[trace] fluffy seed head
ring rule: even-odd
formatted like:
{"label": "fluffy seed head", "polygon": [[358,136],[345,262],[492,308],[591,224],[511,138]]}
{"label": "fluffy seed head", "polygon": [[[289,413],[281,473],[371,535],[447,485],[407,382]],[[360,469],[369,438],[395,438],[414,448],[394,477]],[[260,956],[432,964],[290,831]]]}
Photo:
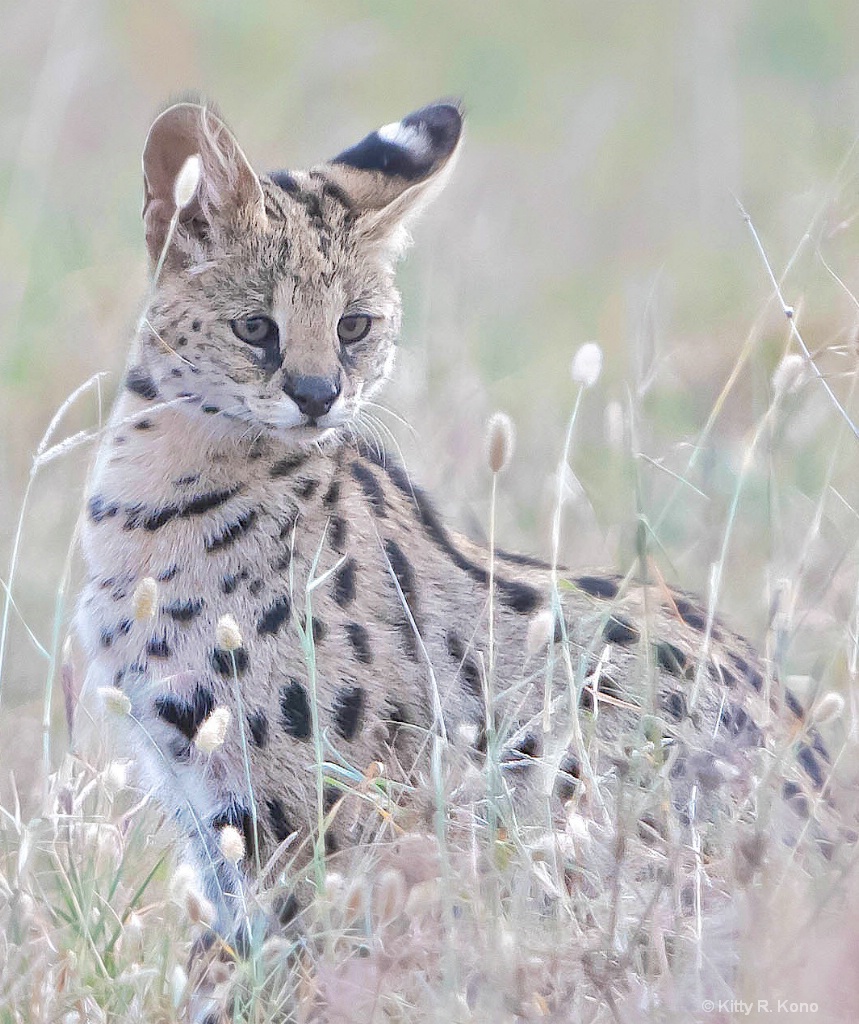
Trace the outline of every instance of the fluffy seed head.
{"label": "fluffy seed head", "polygon": [[98,692],[106,710],[118,715],[125,716],[131,713],[132,706],[129,697],[117,687],[101,687]]}
{"label": "fluffy seed head", "polygon": [[531,656],[535,655],[550,642],[554,635],[555,621],[553,612],[549,609],[543,609],[535,614],[529,621],[526,638],[526,652]]}
{"label": "fluffy seed head", "polygon": [[220,748],[224,743],[231,716],[230,708],[220,704],[210,714],[201,724],[194,738],[194,743],[198,750],[206,754],[211,754]]}
{"label": "fluffy seed head", "polygon": [[193,154],[185,160],[176,177],[174,184],[174,200],[177,210],[183,210],[193,199],[201,178],[201,162],[198,154]]}
{"label": "fluffy seed head", "polygon": [[169,893],[174,902],[182,905],[189,890],[199,888],[199,881],[197,873],[193,866],[186,862],[182,862],[175,870],[169,882]]}
{"label": "fluffy seed head", "polygon": [[507,469],[512,459],[515,439],[515,430],[513,422],[509,416],[502,412],[495,412],[489,420],[487,427],[487,460],[491,471],[495,474],[502,472]]}
{"label": "fluffy seed head", "polygon": [[158,602],[158,585],[153,577],[144,577],[137,585],[133,593],[132,606],[134,617],[138,622],[154,618],[157,612]]}
{"label": "fluffy seed head", "polygon": [[586,387],[591,387],[598,381],[601,372],[603,360],[603,354],[601,346],[595,342],[587,342],[578,349],[574,356],[571,367],[572,380]]}
{"label": "fluffy seed head", "polygon": [[845,708],[845,701],[842,695],[833,691],[829,691],[816,703],[811,713],[811,720],[814,725],[825,725],[842,716]]}
{"label": "fluffy seed head", "polygon": [[110,796],[114,796],[126,787],[128,778],[128,762],[122,761],[111,761],[106,767],[102,774],[102,779],[105,790]]}
{"label": "fluffy seed head", "polygon": [[234,864],[243,859],[245,855],[245,841],[240,831],[234,825],[226,825],[221,829],[219,843],[221,853],[228,862]]}
{"label": "fluffy seed head", "polygon": [[216,643],[219,648],[226,651],[234,651],[240,648],[243,642],[241,632],[235,618],[229,614],[224,614],[218,621],[216,628]]}
{"label": "fluffy seed head", "polygon": [[796,353],[789,353],[782,358],[775,370],[772,377],[772,390],[777,399],[798,389],[805,377],[805,362],[804,357]]}

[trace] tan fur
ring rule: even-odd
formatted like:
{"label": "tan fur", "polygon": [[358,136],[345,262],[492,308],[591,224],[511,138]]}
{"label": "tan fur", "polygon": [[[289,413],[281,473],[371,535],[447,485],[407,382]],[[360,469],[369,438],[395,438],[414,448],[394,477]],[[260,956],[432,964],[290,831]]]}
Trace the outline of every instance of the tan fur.
{"label": "tan fur", "polygon": [[[200,152],[204,177],[192,211],[180,220],[133,346],[128,377],[94,471],[83,539],[89,575],[79,605],[78,628],[89,659],[88,690],[118,685],[132,701],[132,715],[123,725],[145,780],[182,824],[226,931],[233,921],[237,892],[293,830],[298,865],[318,838],[321,802],[332,852],[389,830],[388,818],[347,790],[377,761],[403,804],[414,781],[427,777],[433,735],[467,764],[483,766],[487,735],[511,807],[523,825],[558,820],[573,807],[606,831],[604,879],[618,850],[611,827],[622,813],[643,830],[634,877],[655,880],[653,844],[667,844],[677,876],[669,885],[673,903],[702,843],[711,863],[730,860],[736,832],[723,821],[792,824],[778,803],[786,751],[802,749],[810,771],[790,770],[797,791],[811,792],[826,762],[777,684],[746,643],[688,599],[654,580],[644,583],[604,573],[563,573],[556,637],[529,654],[527,633],[534,618],[556,607],[551,570],[501,556],[495,564],[495,671],[490,680],[488,552],[447,531],[402,470],[361,442],[360,403],[382,385],[390,369],[401,313],[392,273],[404,221],[435,190],[453,155],[447,152],[418,182],[335,163],[291,175],[291,193],[264,176],[248,179],[249,164],[221,122],[189,105],[162,114],[147,142],[145,220],[154,265],[168,236],[173,178],[187,155]],[[342,394],[316,426],[307,422],[281,389],[285,374],[329,375],[343,370]],[[263,370],[228,322],[260,311],[280,328],[280,366]],[[224,704],[233,713],[223,748],[200,753],[191,740],[205,713]],[[344,357],[337,340],[337,319],[351,311],[373,316],[371,334]],[[229,821],[244,830],[250,852],[237,870],[220,856],[217,830]],[[311,717],[314,687],[321,751],[343,788],[320,794]],[[159,581],[156,618],[134,619],[132,593],[145,576]],[[233,616],[244,640],[239,652],[216,650],[216,626],[223,615]],[[318,623],[311,653],[307,615]],[[258,817],[257,844],[248,826]],[[254,794],[248,792],[245,750]],[[769,774],[776,785],[756,787]]]}

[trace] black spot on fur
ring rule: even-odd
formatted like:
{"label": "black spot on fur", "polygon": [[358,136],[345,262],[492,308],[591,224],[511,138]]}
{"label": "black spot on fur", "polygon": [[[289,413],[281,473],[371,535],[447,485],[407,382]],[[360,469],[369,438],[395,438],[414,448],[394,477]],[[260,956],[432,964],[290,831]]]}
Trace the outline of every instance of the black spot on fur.
{"label": "black spot on fur", "polygon": [[551,565],[542,559],[518,553],[512,553],[500,549],[496,549],[495,554],[497,559],[512,564],[544,570],[551,570]]}
{"label": "black spot on fur", "polygon": [[277,798],[271,798],[267,800],[268,815],[274,837],[278,843],[284,842],[290,836],[297,831],[287,816],[282,801]]}
{"label": "black spot on fur", "polygon": [[312,723],[310,707],[306,690],[298,680],[292,678],[289,683],[280,689],[280,706],[283,725],[286,732],[297,739],[308,739],[311,734]]}
{"label": "black spot on fur", "polygon": [[350,622],[345,625],[346,632],[355,654],[357,661],[363,664],[371,664],[373,660],[373,655],[368,632],[364,626],[356,622]]}
{"label": "black spot on fur", "polygon": [[347,535],[347,525],[345,520],[340,517],[332,517],[330,521],[329,534],[331,544],[335,551],[341,552],[345,546]]}
{"label": "black spot on fur", "polygon": [[785,705],[795,717],[801,720],[805,717],[804,707],[790,690],[784,690],[784,701]]}
{"label": "black spot on fur", "polygon": [[535,610],[540,603],[540,596],[537,590],[529,585],[515,581],[510,581],[500,577],[495,577],[495,585],[499,591],[500,601],[519,614],[529,614]]}
{"label": "black spot on fur", "polygon": [[192,322],[191,328],[195,333],[200,331],[201,327],[201,321],[198,319],[194,319]]}
{"label": "black spot on fur", "polygon": [[323,810],[327,813],[331,811],[343,794],[340,788],[333,785],[327,784],[323,786],[322,802],[323,804]]}
{"label": "black spot on fur", "polygon": [[344,562],[334,575],[334,600],[342,607],[346,607],[354,601],[356,594],[356,578],[357,562],[351,558]]}
{"label": "black spot on fur", "polygon": [[377,517],[383,517],[387,515],[384,489],[368,466],[361,462],[356,461],[351,464],[351,473],[360,486],[372,509]]}
{"label": "black spot on fur", "polygon": [[256,519],[257,511],[250,509],[233,522],[226,525],[219,534],[205,539],[205,550],[210,553],[221,550],[232,545],[251,529]]}
{"label": "black spot on fur", "polygon": [[[311,623],[311,631],[314,643],[319,644],[325,639],[328,633],[328,628],[325,622],[313,616]],[[306,618],[302,618],[302,629],[306,630],[307,627]]]}
{"label": "black spot on fur", "polygon": [[205,603],[202,599],[195,599],[186,601],[177,601],[166,605],[162,605],[161,609],[163,613],[167,615],[175,621],[181,623],[186,623],[190,622],[199,615],[203,608]]}
{"label": "black spot on fur", "polygon": [[[298,915],[301,909],[300,902],[294,894],[290,894],[287,896],[279,896],[273,902],[272,908],[279,925],[284,929],[293,922]],[[222,1018],[219,1018],[218,1024]]]}
{"label": "black spot on fur", "polygon": [[478,662],[468,654],[466,646],[462,640],[453,630],[449,630],[446,635],[446,647],[451,658],[457,662],[463,685],[469,692],[478,697],[482,696],[483,690],[482,680]]}
{"label": "black spot on fur", "polygon": [[207,414],[217,414],[221,412],[220,407],[213,405],[206,404],[200,407],[202,411]]}
{"label": "black spot on fur", "polygon": [[143,367],[137,366],[129,369],[125,381],[125,385],[128,390],[142,398],[150,401],[158,398],[159,393],[156,385],[150,374]]}
{"label": "black spot on fur", "polygon": [[275,478],[286,476],[290,474],[307,461],[308,455],[302,452],[295,452],[279,460],[272,465],[269,471],[270,477]]}
{"label": "black spot on fur", "polygon": [[263,579],[258,577],[250,582],[248,589],[249,593],[254,596],[258,596],[264,588],[264,583]]}
{"label": "black spot on fur", "polygon": [[184,517],[189,517],[204,514],[221,506],[239,493],[243,489],[243,485],[239,484],[229,488],[208,492],[194,497],[182,503],[179,514]]}
{"label": "black spot on fur", "polygon": [[574,584],[581,590],[591,596],[606,599],[612,599],[617,596],[619,588],[616,582],[606,577],[580,576],[573,579]]}
{"label": "black spot on fur", "polygon": [[331,509],[335,507],[339,501],[341,492],[341,483],[337,480],[333,480],[323,497],[323,504],[326,509]]}
{"label": "black spot on fur", "polygon": [[178,564],[175,563],[170,566],[157,575],[157,580],[161,582],[168,582],[177,576],[180,570]]}
{"label": "black spot on fur", "polygon": [[623,646],[627,646],[637,643],[640,637],[639,630],[631,621],[621,615],[615,614],[609,618],[603,630],[603,639],[607,642]]}
{"label": "black spot on fur", "polygon": [[810,817],[810,806],[807,798],[798,784],[792,781],[787,781],[783,784],[782,791],[783,797],[801,817],[806,818]]}
{"label": "black spot on fur", "polygon": [[695,629],[702,632],[706,631],[707,619],[706,614],[698,607],[688,600],[676,597],[675,602],[676,609],[680,616],[686,624]]}
{"label": "black spot on fur", "polygon": [[221,585],[222,592],[226,595],[232,594],[237,588],[240,582],[246,579],[249,575],[247,569],[243,569],[234,574],[227,574],[222,578]]}
{"label": "black spot on fur", "polygon": [[219,507],[236,495],[242,488],[241,484],[228,489],[215,491],[199,495],[179,504],[171,504],[153,510],[141,505],[134,505],[126,507],[126,516],[125,529],[129,530],[143,528],[150,532],[157,531],[176,518],[188,518],[206,513]]}
{"label": "black spot on fur", "polygon": [[415,575],[412,565],[395,540],[389,539],[385,541],[384,548],[392,570],[397,581],[404,600],[417,621],[417,597],[415,585]]}
{"label": "black spot on fur", "polygon": [[555,794],[563,801],[569,800],[575,795],[581,775],[581,765],[579,760],[575,755],[568,753],[563,758],[560,764],[555,786]]}
{"label": "black spot on fur", "polygon": [[88,514],[93,522],[99,523],[108,518],[115,516],[119,510],[119,504],[115,502],[110,502],[102,496],[96,495],[89,499],[88,506]]}
{"label": "black spot on fur", "polygon": [[761,692],[763,688],[763,677],[760,671],[749,663],[744,657],[733,653],[729,653],[729,657],[740,674],[752,687],[757,692]]}
{"label": "black spot on fur", "polygon": [[296,487],[295,492],[298,497],[305,500],[311,498],[318,488],[320,482],[316,479],[308,479]]}
{"label": "black spot on fur", "polygon": [[214,669],[223,676],[232,677],[234,673],[241,676],[247,669],[249,664],[248,654],[244,647],[240,647],[232,651],[228,651],[218,648],[213,649],[211,659]]}
{"label": "black spot on fur", "polygon": [[688,709],[686,699],[682,693],[676,692],[672,692],[663,696],[662,701],[662,705],[667,714],[676,721],[680,721],[687,717]]}
{"label": "black spot on fur", "polygon": [[346,740],[352,740],[358,731],[360,726],[366,701],[366,694],[363,688],[355,686],[341,688],[337,691],[333,710],[335,727],[342,737]]}
{"label": "black spot on fur", "polygon": [[164,659],[169,658],[171,654],[171,650],[166,638],[152,638],[148,641],[146,649],[148,655],[156,658],[160,658]]}
{"label": "black spot on fur", "polygon": [[289,595],[284,594],[274,601],[272,605],[263,612],[258,621],[257,626],[258,633],[262,635],[274,635],[289,618],[291,614],[291,601]]}
{"label": "black spot on fur", "polygon": [[133,428],[139,431],[143,431],[151,429],[154,426],[151,420],[144,418],[137,421],[133,424]]}
{"label": "black spot on fur", "polygon": [[265,713],[262,709],[258,709],[248,714],[248,723],[252,736],[254,742],[258,747],[263,748],[267,745],[269,737],[269,725],[267,717]]}
{"label": "black spot on fur", "polygon": [[819,789],[824,785],[825,780],[823,772],[819,763],[812,749],[805,744],[801,744],[798,749],[797,754],[797,761],[809,777],[816,788]]}
{"label": "black spot on fur", "polygon": [[[384,467],[391,481],[412,500],[416,508],[419,520],[429,539],[449,557],[456,567],[464,571],[474,580],[484,586],[488,584],[489,572],[465,556],[453,543],[429,498],[420,488],[413,486],[405,472],[396,464],[386,462]],[[540,596],[536,589],[518,581],[513,581],[496,574],[495,585],[500,601],[520,614],[528,614],[536,609],[540,603]]]}
{"label": "black spot on fur", "polygon": [[211,690],[198,684],[189,701],[173,693],[164,693],[155,698],[156,712],[164,721],[178,729],[189,741],[193,740],[200,726],[214,709],[215,705],[214,697]]}
{"label": "black spot on fur", "polygon": [[501,763],[506,769],[526,767],[533,763],[534,758],[538,757],[540,753],[540,745],[538,737],[534,733],[528,732],[516,742],[506,747],[501,756]]}
{"label": "black spot on fur", "polygon": [[663,641],[654,645],[658,665],[667,672],[678,677],[687,677],[694,671],[686,654],[680,649],[667,641]]}

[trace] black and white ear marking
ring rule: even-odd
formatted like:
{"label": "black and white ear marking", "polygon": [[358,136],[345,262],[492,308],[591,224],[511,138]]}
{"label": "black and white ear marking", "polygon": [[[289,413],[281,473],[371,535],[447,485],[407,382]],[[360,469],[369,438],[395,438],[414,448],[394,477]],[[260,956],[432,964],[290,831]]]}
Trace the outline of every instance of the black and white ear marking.
{"label": "black and white ear marking", "polygon": [[400,121],[383,126],[337,156],[330,162],[366,171],[377,171],[383,174],[403,178],[410,182],[422,181],[452,154],[460,138],[462,127],[462,114],[456,106],[447,103],[428,106],[410,114]]}

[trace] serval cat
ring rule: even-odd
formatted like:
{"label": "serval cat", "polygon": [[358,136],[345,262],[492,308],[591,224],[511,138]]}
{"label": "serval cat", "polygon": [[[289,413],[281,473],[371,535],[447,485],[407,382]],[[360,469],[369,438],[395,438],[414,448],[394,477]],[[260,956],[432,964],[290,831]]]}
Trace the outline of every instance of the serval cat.
{"label": "serval cat", "polygon": [[[459,777],[483,780],[461,796],[488,819],[486,778],[492,777],[499,833],[509,812],[519,827],[560,827],[571,810],[602,830],[591,859],[560,871],[570,886],[594,893],[608,885],[683,919],[718,914],[728,901],[728,879],[754,875],[762,834],[825,838],[809,811],[830,772],[828,754],[795,700],[751,647],[688,595],[671,589],[640,565],[636,573],[559,572],[531,557],[488,551],[449,529],[394,457],[361,439],[361,409],[391,374],[402,314],[393,271],[407,244],[411,220],[443,186],[460,144],[462,117],[458,106],[442,103],[416,111],[307,171],[255,173],[226,125],[205,106],[180,102],[157,117],[145,143],[143,220],[153,279],[121,390],[92,474],[82,538],[88,572],[76,622],[88,661],[87,689],[125,710],[122,732],[142,780],[180,826],[225,937],[254,926],[246,911],[260,873],[284,854],[293,874],[324,857],[331,863],[360,844],[389,839],[396,828],[426,829],[426,807],[412,798],[444,759],[449,793]],[[388,784],[386,813],[353,780],[371,770]],[[703,862],[705,883],[689,887]],[[300,912],[300,896],[281,911]]]}

